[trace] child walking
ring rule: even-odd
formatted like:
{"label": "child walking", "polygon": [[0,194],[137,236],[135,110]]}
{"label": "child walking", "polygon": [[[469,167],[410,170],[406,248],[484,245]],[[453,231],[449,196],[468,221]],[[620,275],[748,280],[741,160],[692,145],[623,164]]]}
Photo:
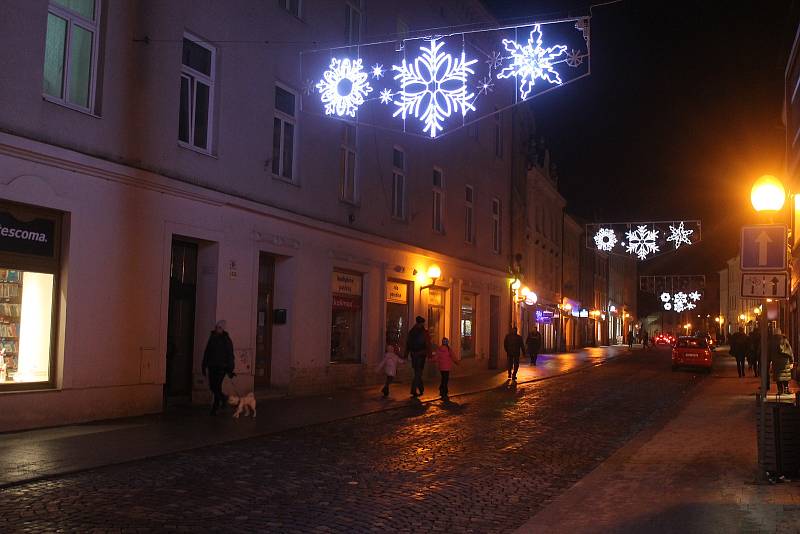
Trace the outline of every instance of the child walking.
{"label": "child walking", "polygon": [[449,375],[454,363],[458,366],[458,362],[453,351],[449,345],[449,338],[443,338],[441,344],[437,349],[433,357],[435,359],[441,375],[441,380],[439,390],[442,400],[446,402],[449,401],[448,392]]}
{"label": "child walking", "polygon": [[395,378],[398,365],[403,363],[404,360],[397,354],[397,348],[393,345],[387,345],[385,348],[385,353],[383,359],[378,367],[379,372],[383,368],[386,377],[384,386],[381,391],[384,397],[387,397],[389,393],[389,386]]}

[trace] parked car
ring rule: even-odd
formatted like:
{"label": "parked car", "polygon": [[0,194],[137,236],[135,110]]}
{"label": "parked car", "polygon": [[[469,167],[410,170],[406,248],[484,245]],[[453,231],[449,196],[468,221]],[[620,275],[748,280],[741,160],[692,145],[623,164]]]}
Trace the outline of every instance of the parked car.
{"label": "parked car", "polygon": [[706,372],[710,372],[712,367],[712,357],[711,350],[705,339],[697,337],[682,336],[677,339],[672,351],[672,370],[674,371],[683,366],[699,367],[703,368]]}

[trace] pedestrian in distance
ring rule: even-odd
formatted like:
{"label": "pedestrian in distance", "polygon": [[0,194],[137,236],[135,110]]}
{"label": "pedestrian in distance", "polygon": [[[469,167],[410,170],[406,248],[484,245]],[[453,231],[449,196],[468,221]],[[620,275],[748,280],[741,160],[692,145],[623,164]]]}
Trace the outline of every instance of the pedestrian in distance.
{"label": "pedestrian in distance", "polygon": [[429,334],[424,324],[425,320],[422,316],[416,316],[415,325],[410,329],[407,337],[405,355],[406,359],[410,354],[413,371],[413,377],[410,394],[415,398],[424,394],[424,386],[422,376],[426,359],[431,355],[431,344]]}
{"label": "pedestrian in distance", "polygon": [[443,338],[440,345],[434,353],[433,357],[439,369],[441,377],[439,392],[443,401],[449,402],[448,389],[450,370],[451,372],[453,364],[459,365],[459,361],[449,344],[448,338]]}
{"label": "pedestrian in distance", "polygon": [[398,355],[396,345],[388,344],[385,349],[385,352],[382,360],[378,367],[378,371],[384,370],[385,376],[385,382],[383,387],[381,390],[383,397],[388,397],[389,393],[389,387],[395,379],[398,365],[403,364],[405,360]]}
{"label": "pedestrian in distance", "polygon": [[526,341],[526,348],[532,365],[536,367],[539,351],[541,350],[542,340],[541,333],[535,328],[529,332]]}
{"label": "pedestrian in distance", "polygon": [[634,342],[634,334],[632,330],[628,332],[627,337],[627,342],[629,349],[632,349],[632,346]]}
{"label": "pedestrian in distance", "polygon": [[518,333],[517,327],[512,327],[511,331],[504,337],[504,348],[507,355],[508,368],[507,369],[508,379],[516,381],[521,354],[524,353],[525,347],[524,340]]}
{"label": "pedestrian in distance", "polygon": [[649,347],[649,337],[647,332],[643,330],[642,337],[642,341],[643,349],[647,350]]}
{"label": "pedestrian in distance", "polygon": [[760,334],[755,328],[749,335],[748,346],[748,350],[746,358],[747,359],[749,368],[752,369],[755,377],[760,376],[760,356],[761,352],[760,343]]}
{"label": "pedestrian in distance", "polygon": [[226,321],[219,320],[210,334],[204,353],[201,367],[203,376],[208,376],[209,388],[213,396],[211,415],[216,415],[217,409],[224,409],[228,398],[222,391],[222,383],[226,374],[232,379],[235,375],[234,370],[235,359],[232,341],[226,329]]}
{"label": "pedestrian in distance", "polygon": [[743,328],[740,327],[737,332],[730,336],[729,340],[730,350],[730,354],[735,358],[737,366],[737,371],[739,378],[745,377],[745,363],[749,350],[749,340],[745,333]]}
{"label": "pedestrian in distance", "polygon": [[775,328],[773,334],[770,339],[769,350],[769,358],[772,368],[773,380],[776,382],[778,395],[789,394],[789,382],[792,377],[792,368],[794,361],[793,350],[787,337],[782,334],[780,328]]}

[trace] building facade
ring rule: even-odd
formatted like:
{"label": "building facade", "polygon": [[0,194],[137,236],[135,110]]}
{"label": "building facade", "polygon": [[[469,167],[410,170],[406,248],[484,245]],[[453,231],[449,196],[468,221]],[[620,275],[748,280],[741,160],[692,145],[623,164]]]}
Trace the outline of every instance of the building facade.
{"label": "building facade", "polygon": [[719,286],[719,318],[724,330],[726,338],[741,327],[748,333],[757,327],[758,313],[760,312],[761,300],[741,297],[741,279],[740,256],[727,260],[727,267],[718,272]]}
{"label": "building facade", "polygon": [[[61,0],[36,0],[5,4],[0,31],[9,45],[0,52],[5,74],[0,81],[0,259],[2,378],[0,382],[0,431],[161,411],[167,403],[208,398],[200,363],[208,334],[218,319],[225,319],[235,347],[238,387],[305,393],[375,382],[375,369],[387,343],[401,345],[414,316],[424,316],[435,340],[448,336],[464,358],[463,373],[488,367],[497,356],[509,308],[511,114],[500,113],[434,142],[305,113],[300,106],[299,52],[320,42],[344,45],[418,29],[489,21],[490,17],[478,1],[407,2],[399,6],[373,1],[233,2]],[[558,288],[558,271],[541,281],[548,288]]]}

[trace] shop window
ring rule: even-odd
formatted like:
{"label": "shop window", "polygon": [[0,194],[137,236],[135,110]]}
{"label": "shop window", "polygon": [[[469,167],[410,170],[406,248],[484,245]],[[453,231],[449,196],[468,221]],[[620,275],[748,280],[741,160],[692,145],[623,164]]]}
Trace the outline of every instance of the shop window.
{"label": "shop window", "polygon": [[472,293],[463,292],[461,300],[461,316],[460,320],[461,352],[461,357],[473,357],[475,354],[475,307],[478,296]]}
{"label": "shop window", "polygon": [[331,362],[337,362],[356,363],[360,362],[362,315],[362,276],[358,274],[340,271],[333,271],[332,276],[332,312],[331,335]]}
{"label": "shop window", "polygon": [[99,8],[96,0],[51,0],[49,4],[46,30],[43,87],[43,91],[47,98],[89,112],[93,112],[99,30],[98,23]]}
{"label": "shop window", "polygon": [[0,207],[0,391],[51,385],[53,377],[53,341],[56,287],[58,278],[58,242],[60,234],[60,217],[53,212],[41,211],[15,204],[5,204]]}
{"label": "shop window", "polygon": [[397,346],[401,354],[405,347],[406,339],[409,328],[408,282],[392,280],[388,280],[386,287],[386,343]]}
{"label": "shop window", "polygon": [[431,287],[428,291],[428,309],[427,326],[432,344],[437,346],[441,343],[441,339],[445,334],[444,325],[445,327],[445,290]]}

